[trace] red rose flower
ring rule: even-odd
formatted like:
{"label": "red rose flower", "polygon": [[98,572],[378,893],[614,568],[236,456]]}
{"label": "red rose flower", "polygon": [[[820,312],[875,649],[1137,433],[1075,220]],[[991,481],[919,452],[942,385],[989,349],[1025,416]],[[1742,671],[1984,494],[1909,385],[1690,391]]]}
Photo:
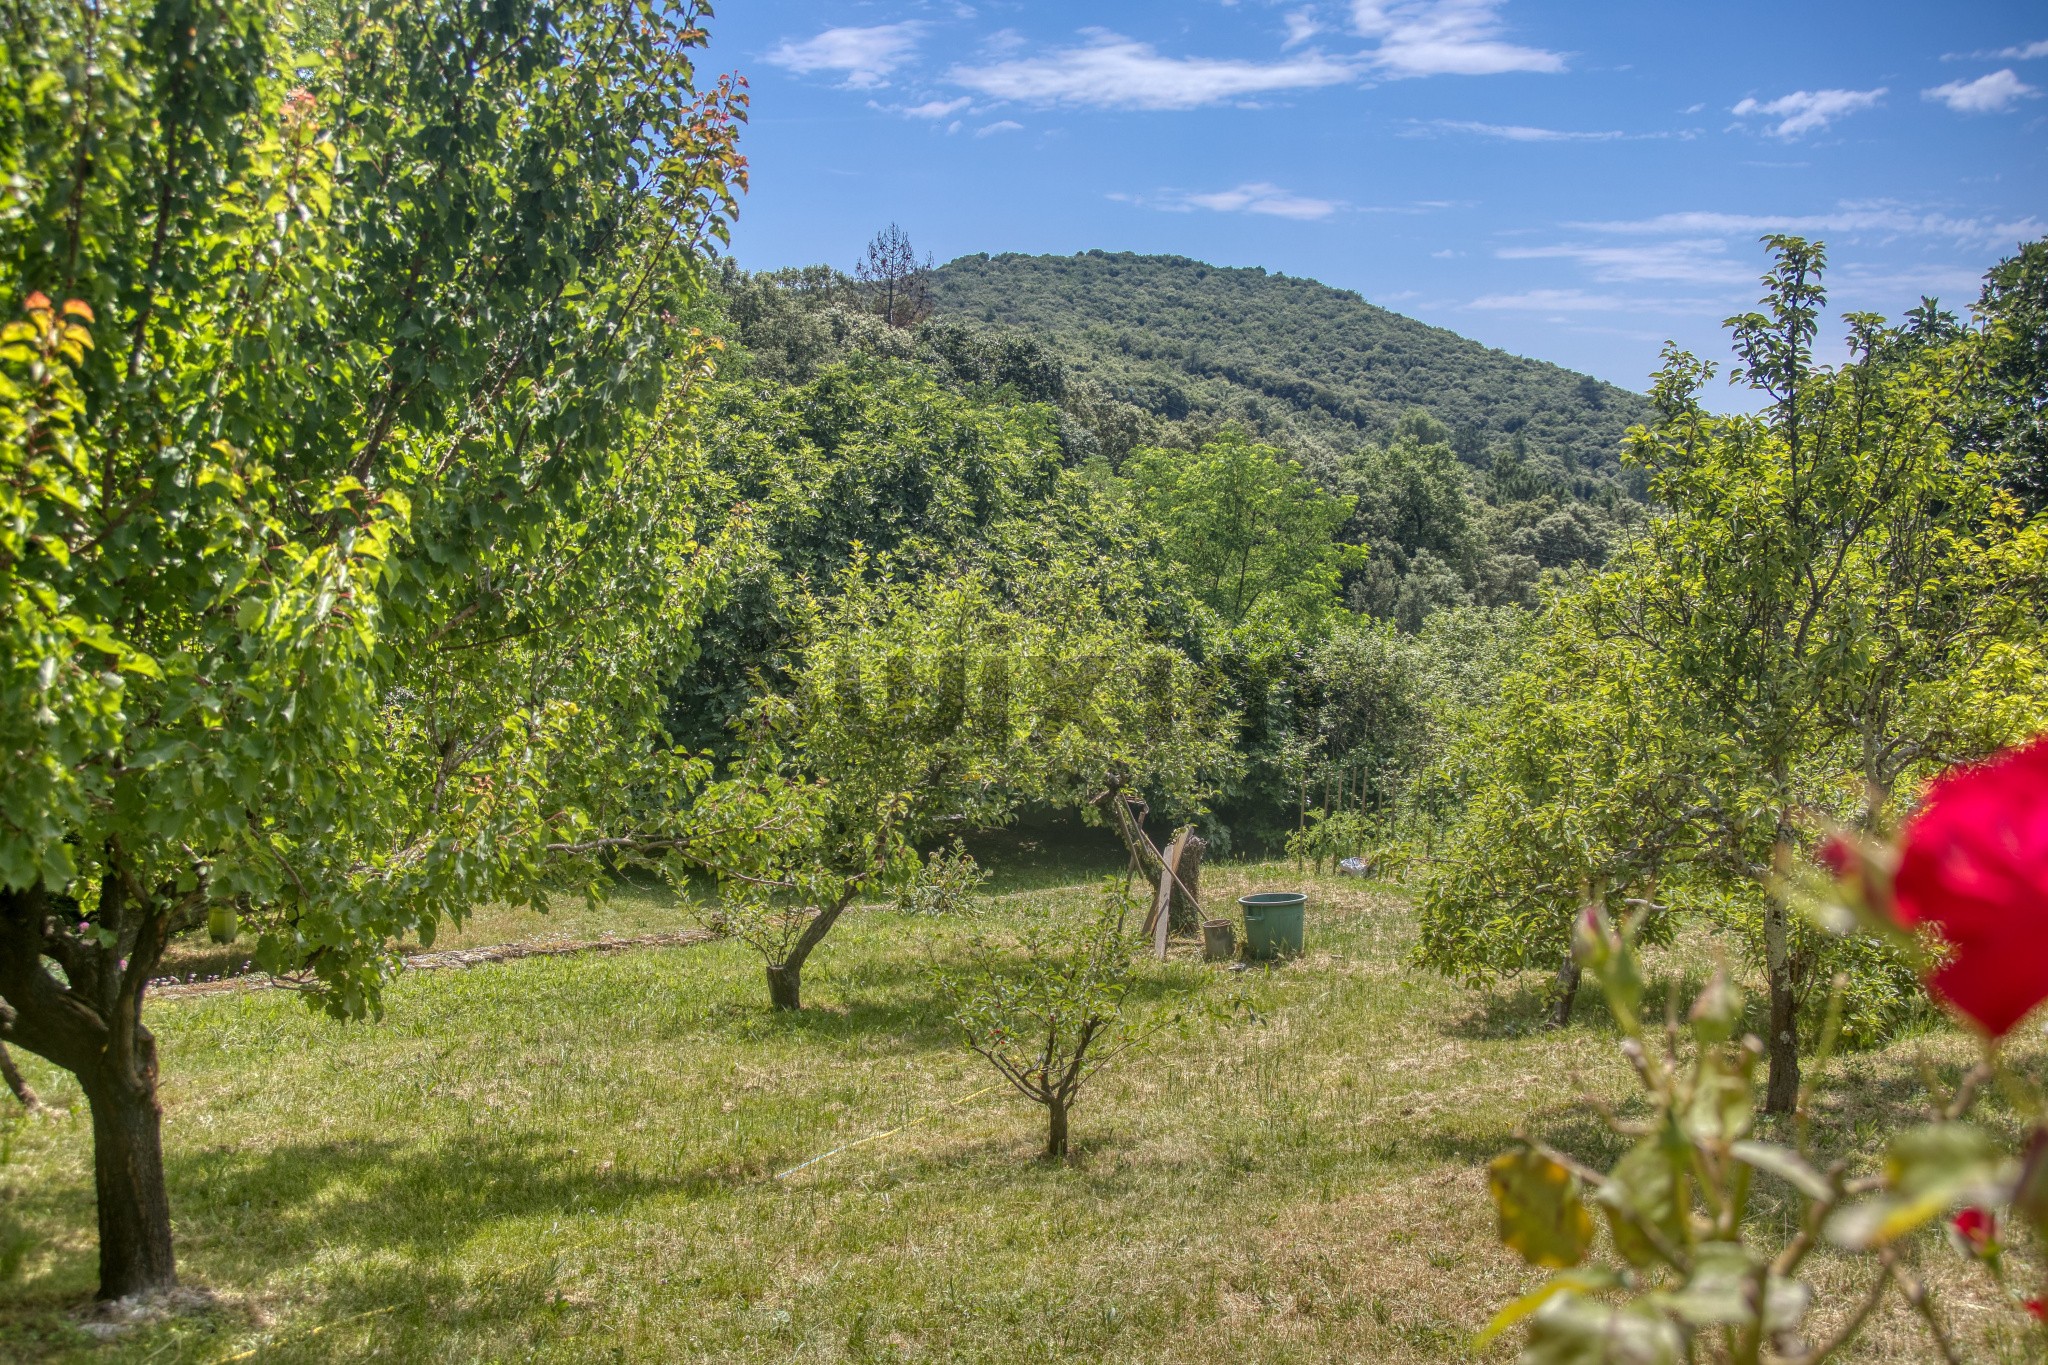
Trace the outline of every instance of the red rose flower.
{"label": "red rose flower", "polygon": [[1849,841],[1839,835],[1832,835],[1822,842],[1816,851],[1816,856],[1821,865],[1834,877],[1839,880],[1845,877],[1856,864],[1855,852]]}
{"label": "red rose flower", "polygon": [[2040,1321],[2048,1322],[2048,1302],[2041,1298],[2037,1297],[2025,1301],[2024,1306],[2027,1312]]}
{"label": "red rose flower", "polygon": [[1950,1221],[1951,1238],[1960,1253],[1975,1258],[1982,1258],[1990,1254],[1997,1241],[1998,1228],[1996,1214],[1981,1207],[1970,1206],[1960,1210]]}
{"label": "red rose flower", "polygon": [[1934,925],[1952,952],[1929,979],[1932,989],[1993,1037],[2002,1036],[2048,994],[2048,736],[1982,764],[1953,770],[1932,784],[1922,808],[1907,828],[1894,887],[1894,914],[1904,926]]}

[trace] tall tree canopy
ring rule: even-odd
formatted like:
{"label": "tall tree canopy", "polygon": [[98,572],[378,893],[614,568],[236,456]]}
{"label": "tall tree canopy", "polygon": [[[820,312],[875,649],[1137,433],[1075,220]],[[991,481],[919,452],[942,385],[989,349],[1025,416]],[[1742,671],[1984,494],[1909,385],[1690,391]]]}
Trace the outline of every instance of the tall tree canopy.
{"label": "tall tree canopy", "polygon": [[4,803],[0,803],[0,1036],[76,1073],[93,1113],[105,1297],[170,1284],[174,1270],[160,1150],[156,1055],[141,999],[171,932],[190,923],[252,918],[266,967],[295,974],[343,1015],[371,1008],[394,941],[484,898],[537,898],[562,860],[646,834],[641,803],[689,778],[653,731],[661,676],[679,664],[716,563],[692,538],[690,456],[660,398],[703,362],[684,321],[706,242],[723,235],[742,176],[732,87],[700,89],[689,53],[705,40],[698,3],[376,0],[316,24],[286,0],[197,0],[81,6],[34,0],[11,9],[0,86],[0,302],[10,314],[0,355],[0,617]]}
{"label": "tall tree canopy", "polygon": [[2048,507],[2048,239],[2026,243],[1989,273],[1977,308],[1987,329],[1982,394],[1972,423],[1981,439],[2013,456],[2008,478],[2035,512]]}
{"label": "tall tree canopy", "polygon": [[1139,451],[1127,468],[1146,521],[1159,537],[1164,557],[1184,571],[1186,586],[1232,629],[1258,619],[1315,627],[1339,605],[1342,571],[1364,561],[1364,548],[1337,542],[1334,534],[1352,514],[1356,500],[1327,494],[1281,452],[1231,429],[1193,453],[1159,450]]}

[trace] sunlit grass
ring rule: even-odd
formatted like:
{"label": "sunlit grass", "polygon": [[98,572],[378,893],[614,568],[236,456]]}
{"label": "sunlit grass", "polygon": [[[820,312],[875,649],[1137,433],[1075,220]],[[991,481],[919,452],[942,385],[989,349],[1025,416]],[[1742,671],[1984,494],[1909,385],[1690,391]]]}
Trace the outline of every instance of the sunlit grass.
{"label": "sunlit grass", "polygon": [[[255,1348],[270,1360],[1452,1361],[1494,1308],[1536,1279],[1495,1244],[1481,1166],[1523,1125],[1594,1160],[1616,1150],[1576,1097],[1585,1089],[1623,1100],[1626,1074],[1592,999],[1565,1033],[1543,1032],[1534,991],[1472,994],[1408,966],[1410,911],[1397,889],[1311,878],[1310,954],[1277,969],[1232,972],[1183,956],[1146,967],[1136,1009],[1183,1011],[1187,1026],[1082,1096],[1068,1165],[1041,1162],[1042,1112],[1005,1093],[951,1106],[995,1077],[954,1042],[935,1004],[927,969],[964,948],[968,925],[870,910],[850,917],[811,963],[802,1015],[769,1013],[757,957],[730,942],[498,964],[401,980],[380,1023],[342,1026],[270,991],[160,1002],[149,1017],[163,1041],[170,1182],[184,1277],[221,1295],[222,1308],[93,1345],[71,1323],[95,1283],[88,1124],[75,1087],[37,1063],[30,1078],[70,1115],[27,1124],[0,1182],[41,1241],[23,1280],[0,1290],[0,1357],[213,1362]],[[1954,1069],[1969,1053],[1963,1039],[1941,1032],[1837,1064],[1822,1121],[1835,1141],[1911,1114],[1917,1050]],[[664,896],[628,892],[613,912],[618,933],[685,927],[687,915]],[[1025,889],[982,901],[996,921],[1074,908],[1089,888]],[[1211,898],[1300,883],[1290,866],[1207,868]],[[1893,1314],[1858,1360],[1919,1360],[1918,1345]],[[501,929],[595,936],[605,925],[478,918]],[[779,1180],[777,1171],[914,1119],[923,1122]],[[1982,1331],[1981,1293],[1947,1303],[1966,1331]],[[1938,1280],[1964,1281],[1932,1238],[1924,1259]],[[1663,965],[1698,975],[1693,943]],[[1821,1261],[1816,1276],[1839,1291],[1843,1267]]]}

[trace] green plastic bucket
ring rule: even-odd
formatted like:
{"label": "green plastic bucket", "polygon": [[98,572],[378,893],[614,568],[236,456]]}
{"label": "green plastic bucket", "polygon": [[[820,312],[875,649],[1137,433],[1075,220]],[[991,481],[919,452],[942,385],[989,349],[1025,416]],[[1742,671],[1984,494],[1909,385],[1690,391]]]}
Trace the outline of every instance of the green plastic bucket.
{"label": "green plastic bucket", "polygon": [[1292,892],[1268,892],[1249,895],[1239,899],[1245,925],[1247,957],[1259,960],[1268,960],[1285,955],[1298,955],[1303,949],[1306,893]]}

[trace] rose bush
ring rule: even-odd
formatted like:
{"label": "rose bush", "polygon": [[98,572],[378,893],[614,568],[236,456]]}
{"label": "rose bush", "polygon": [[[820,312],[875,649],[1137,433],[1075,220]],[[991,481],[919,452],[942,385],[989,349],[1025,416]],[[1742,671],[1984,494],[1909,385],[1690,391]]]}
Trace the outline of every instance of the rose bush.
{"label": "rose bush", "polygon": [[2002,1037],[2048,995],[2048,736],[1983,763],[1954,770],[1931,786],[1922,807],[1904,831],[1891,890],[1892,916],[1904,928],[1933,927],[1949,951],[1927,979],[1932,990],[1992,1038]]}
{"label": "rose bush", "polygon": [[[1826,877],[1806,887],[1829,928],[1881,934],[1910,954],[1927,986],[1982,1034],[1984,1055],[1952,1092],[1931,1096],[1934,1120],[1891,1134],[1882,1152],[1825,1160],[1809,1146],[1812,1075],[1801,1089],[1789,1133],[1759,1121],[1754,1093],[1761,1042],[1739,1032],[1743,1011],[1734,983],[1717,973],[1681,1020],[1674,1004],[1662,1029],[1648,1018],[1635,921],[1617,924],[1597,905],[1579,921],[1574,952],[1607,999],[1651,1111],[1647,1120],[1606,1115],[1631,1148],[1606,1172],[1530,1138],[1489,1167],[1503,1244],[1557,1275],[1500,1312],[1479,1343],[1526,1322],[1525,1365],[1780,1359],[1812,1365],[1844,1354],[1891,1290],[1919,1317],[1940,1360],[1969,1358],[1927,1280],[1913,1268],[1908,1240],[1940,1223],[1954,1249],[1984,1273],[2017,1326],[2005,1339],[2048,1354],[2048,1308],[2037,1282],[2042,1240],[2048,1239],[2048,1106],[2002,1055],[1999,1041],[2048,995],[2048,737],[1942,777],[1894,843],[1836,835],[1813,852]],[[1866,1263],[1869,1285],[1855,1309],[1824,1332],[1814,1328],[1816,1289],[1801,1273],[1809,1255],[1824,1243]],[[1760,1177],[1780,1183],[1798,1205],[1790,1239],[1752,1215],[1751,1189]],[[2026,1136],[2019,1149],[1968,1114],[1987,1089],[2012,1098]],[[1824,1068],[1842,1012],[1838,994],[1814,1076]],[[2007,1262],[2017,1238],[2026,1255],[2017,1269]],[[1608,1234],[1603,1247],[1591,1210],[1604,1214]]]}

